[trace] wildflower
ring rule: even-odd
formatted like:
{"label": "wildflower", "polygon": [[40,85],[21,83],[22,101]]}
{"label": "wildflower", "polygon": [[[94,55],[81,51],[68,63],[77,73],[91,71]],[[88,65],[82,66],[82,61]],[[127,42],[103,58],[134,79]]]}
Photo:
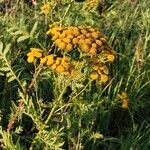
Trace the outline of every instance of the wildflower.
{"label": "wildflower", "polygon": [[60,49],[65,49],[67,44],[66,43],[62,41],[62,42],[59,43],[58,46]]}
{"label": "wildflower", "polygon": [[65,56],[61,59],[65,61],[70,61],[72,59],[70,57],[66,56]]}
{"label": "wildflower", "polygon": [[99,36],[100,35],[96,32],[92,32],[91,34],[94,39],[97,39]]}
{"label": "wildflower", "polygon": [[74,37],[74,36],[70,34],[71,35],[69,35],[65,38],[73,39]]}
{"label": "wildflower", "polygon": [[102,83],[106,83],[108,80],[109,79],[107,75],[101,75],[101,78],[100,79]]}
{"label": "wildflower", "polygon": [[128,109],[129,107],[129,105],[128,100],[123,100],[122,107],[124,109]]}
{"label": "wildflower", "polygon": [[87,2],[85,4],[84,9],[90,10],[94,10],[98,8],[100,1],[98,0],[87,0]]}
{"label": "wildflower", "polygon": [[61,44],[62,40],[60,39],[58,39],[54,42],[58,45]]}
{"label": "wildflower", "polygon": [[86,44],[92,45],[92,41],[91,38],[86,38],[85,41]]}
{"label": "wildflower", "polygon": [[50,67],[54,70],[55,70],[57,66],[58,65],[54,64]]}
{"label": "wildflower", "polygon": [[106,39],[102,37],[101,39],[100,37],[100,41],[104,44],[108,44],[107,43]]}
{"label": "wildflower", "polygon": [[98,79],[99,75],[95,72],[93,72],[90,74],[90,78],[93,80],[94,80]]}
{"label": "wildflower", "polygon": [[62,40],[66,43],[71,43],[71,40],[69,38],[65,38]]}
{"label": "wildflower", "polygon": [[96,55],[97,51],[97,49],[93,47],[91,48],[89,53],[93,55]]}
{"label": "wildflower", "polygon": [[62,61],[61,64],[67,71],[69,68],[69,63]]}
{"label": "wildflower", "polygon": [[31,52],[26,55],[28,56],[27,61],[29,63],[33,63],[35,58],[34,57],[32,53]]}
{"label": "wildflower", "polygon": [[73,45],[78,44],[79,40],[78,38],[73,38],[72,43],[75,44]]}
{"label": "wildflower", "polygon": [[47,64],[48,66],[54,64],[55,60],[54,62],[54,56],[52,55],[48,55],[47,58]]}
{"label": "wildflower", "polygon": [[58,31],[57,34],[56,32],[52,38],[53,42],[54,41],[59,38],[60,34]]}
{"label": "wildflower", "polygon": [[96,40],[96,44],[101,47],[103,45],[101,41],[100,40]]}
{"label": "wildflower", "polygon": [[83,29],[81,31],[82,34],[86,35],[88,33],[87,30]]}
{"label": "wildflower", "polygon": [[45,14],[46,15],[48,15],[49,11],[50,13],[51,8],[50,3],[48,3],[44,4],[41,8],[41,12]]}
{"label": "wildflower", "polygon": [[70,43],[66,45],[68,46],[65,47],[65,50],[69,52],[73,49],[73,45]]}
{"label": "wildflower", "polygon": [[61,62],[62,61],[57,58],[55,63],[56,65],[60,65]]}
{"label": "wildflower", "polygon": [[99,69],[99,65],[93,65],[92,68],[94,70],[98,70]]}
{"label": "wildflower", "polygon": [[90,46],[88,44],[82,43],[84,44],[80,45],[82,51],[83,50],[85,52],[89,52],[90,50]]}
{"label": "wildflower", "polygon": [[95,43],[93,43],[92,46],[93,48],[97,48],[97,44]]}
{"label": "wildflower", "polygon": [[101,67],[100,68],[104,73],[108,75],[109,73],[108,67],[105,65],[104,65]]}
{"label": "wildflower", "polygon": [[75,28],[72,32],[73,35],[75,36],[79,36],[80,34],[80,33],[78,28]]}
{"label": "wildflower", "polygon": [[45,64],[47,60],[47,57],[44,57],[40,59],[40,63],[43,64]]}
{"label": "wildflower", "polygon": [[59,65],[56,69],[57,72],[60,73],[64,72],[65,70],[63,66],[61,65]]}
{"label": "wildflower", "polygon": [[69,75],[70,74],[69,71],[64,71],[63,74],[65,75]]}
{"label": "wildflower", "polygon": [[35,58],[41,58],[42,56],[42,50],[37,48],[30,48],[31,51],[28,53],[27,54],[28,58],[27,59],[28,62],[30,63],[34,62]]}
{"label": "wildflower", "polygon": [[111,54],[107,56],[108,61],[113,62],[115,60],[115,56]]}
{"label": "wildflower", "polygon": [[122,104],[122,108],[124,109],[128,109],[129,107],[129,102],[127,93],[123,91],[123,92],[120,93],[122,94],[118,94],[118,98],[119,98]]}

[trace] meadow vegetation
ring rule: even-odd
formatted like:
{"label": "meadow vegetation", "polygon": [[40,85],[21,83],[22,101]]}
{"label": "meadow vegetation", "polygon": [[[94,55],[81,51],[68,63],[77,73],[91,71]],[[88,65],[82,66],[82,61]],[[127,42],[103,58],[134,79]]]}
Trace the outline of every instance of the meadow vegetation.
{"label": "meadow vegetation", "polygon": [[36,5],[29,4],[23,0],[12,1],[10,7],[1,10],[0,15],[0,149],[9,150],[59,150],[63,149],[68,150],[149,150],[150,148],[150,62],[150,1],[146,0],[59,0],[39,0]]}

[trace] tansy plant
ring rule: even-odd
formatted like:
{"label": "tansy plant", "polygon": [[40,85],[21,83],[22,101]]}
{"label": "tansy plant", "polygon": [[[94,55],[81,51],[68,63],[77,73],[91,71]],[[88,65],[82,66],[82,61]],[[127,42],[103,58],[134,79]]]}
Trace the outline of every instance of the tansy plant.
{"label": "tansy plant", "polygon": [[[33,48],[31,48],[31,52],[27,53],[28,59],[26,60],[30,63],[32,63],[33,62],[35,58],[40,58],[40,63],[45,64],[50,68],[55,71],[59,73],[63,73],[65,75],[71,75],[75,70],[75,66],[71,64],[71,61],[72,56],[71,52],[74,51],[81,50],[78,52],[82,53],[82,60],[86,60],[89,65],[91,69],[90,77],[92,80],[96,80],[100,83],[106,83],[109,79],[109,72],[108,63],[114,61],[116,56],[116,53],[112,48],[107,42],[106,38],[101,32],[94,28],[90,27],[85,27],[81,26],[77,27],[72,26],[68,27],[61,27],[57,25],[54,26],[50,25],[50,29],[48,30],[46,34],[50,35],[52,39],[52,40],[57,47],[57,50],[62,50],[66,52],[69,56],[68,59],[65,55],[63,58],[55,56],[52,54],[45,56],[40,52],[43,52],[39,49]],[[81,61],[79,57],[78,61]],[[72,60],[74,63],[78,63],[76,62]],[[82,73],[80,72],[81,75],[83,72],[82,70]]]}

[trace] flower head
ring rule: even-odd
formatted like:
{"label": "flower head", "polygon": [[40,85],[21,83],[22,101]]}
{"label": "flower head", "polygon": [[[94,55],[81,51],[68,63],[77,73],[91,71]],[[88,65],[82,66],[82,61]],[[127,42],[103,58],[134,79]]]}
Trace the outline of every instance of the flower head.
{"label": "flower head", "polygon": [[48,3],[44,4],[41,8],[41,12],[45,14],[46,15],[48,15],[49,11],[50,13],[51,8],[50,3]]}
{"label": "flower head", "polygon": [[29,63],[33,63],[36,57],[37,58],[41,58],[42,56],[42,50],[38,48],[30,48],[31,51],[28,53],[27,54],[28,57],[27,60]]}
{"label": "flower head", "polygon": [[124,109],[128,109],[129,107],[129,102],[127,93],[123,91],[123,93],[122,91],[119,95],[118,93],[118,97],[122,104],[122,108]]}

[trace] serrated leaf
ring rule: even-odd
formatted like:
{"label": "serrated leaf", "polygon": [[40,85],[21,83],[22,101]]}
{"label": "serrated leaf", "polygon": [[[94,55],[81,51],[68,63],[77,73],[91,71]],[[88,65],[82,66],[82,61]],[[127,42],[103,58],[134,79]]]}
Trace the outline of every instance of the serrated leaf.
{"label": "serrated leaf", "polygon": [[12,72],[8,72],[6,75],[7,78],[8,76],[8,78],[12,76],[13,76]]}
{"label": "serrated leaf", "polygon": [[8,67],[2,67],[1,66],[0,71],[6,72],[10,70]]}
{"label": "serrated leaf", "polygon": [[0,41],[0,52],[2,52],[3,48],[3,43],[4,42]]}
{"label": "serrated leaf", "polygon": [[8,80],[7,82],[9,83],[15,80],[15,77],[13,76],[11,76]]}
{"label": "serrated leaf", "polygon": [[10,43],[8,44],[7,44],[3,52],[4,55],[6,55],[10,49],[11,45]]}
{"label": "serrated leaf", "polygon": [[38,25],[38,21],[36,21],[33,26],[32,31],[31,29],[30,36],[32,37],[36,30]]}
{"label": "serrated leaf", "polygon": [[20,36],[17,40],[18,43],[24,41],[30,37],[29,35],[22,35],[24,36]]}

